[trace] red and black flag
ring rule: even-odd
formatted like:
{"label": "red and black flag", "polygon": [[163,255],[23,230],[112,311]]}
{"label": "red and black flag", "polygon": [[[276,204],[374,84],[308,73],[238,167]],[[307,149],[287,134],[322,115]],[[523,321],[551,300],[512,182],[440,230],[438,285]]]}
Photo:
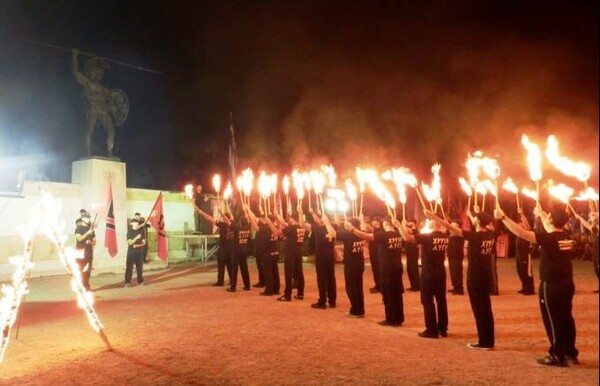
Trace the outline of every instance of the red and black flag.
{"label": "red and black flag", "polygon": [[105,235],[105,246],[108,250],[109,255],[113,257],[117,254],[118,250],[117,245],[116,233],[114,211],[114,207],[112,191],[112,180],[109,176],[108,192],[107,197],[107,209]]}
{"label": "red and black flag", "polygon": [[165,225],[164,221],[163,200],[162,191],[158,196],[151,212],[148,217],[148,221],[157,233],[157,255],[163,262],[167,262],[168,256],[168,245],[166,235]]}

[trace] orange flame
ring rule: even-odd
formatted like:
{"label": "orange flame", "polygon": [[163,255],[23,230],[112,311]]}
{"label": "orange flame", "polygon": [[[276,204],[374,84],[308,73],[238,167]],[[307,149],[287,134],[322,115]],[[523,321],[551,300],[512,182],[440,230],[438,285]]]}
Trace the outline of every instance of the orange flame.
{"label": "orange flame", "polygon": [[533,143],[529,140],[528,136],[524,134],[522,137],[522,144],[527,151],[527,161],[529,169],[530,177],[534,182],[539,182],[542,177],[542,171],[541,167],[542,163],[542,159],[541,152],[539,146]]}
{"label": "orange flame", "polygon": [[212,183],[215,190],[215,192],[219,193],[220,192],[221,184],[221,177],[219,174],[215,174],[212,179]]}
{"label": "orange flame", "polygon": [[582,182],[589,180],[591,172],[591,168],[588,164],[581,162],[575,162],[565,157],[560,155],[558,141],[554,135],[550,135],[547,140],[547,148],[545,152],[546,156],[550,163],[563,173],[569,176],[573,176]]}
{"label": "orange flame", "polygon": [[519,190],[515,183],[514,182],[510,177],[508,177],[502,186],[504,189],[513,193],[517,194]]}

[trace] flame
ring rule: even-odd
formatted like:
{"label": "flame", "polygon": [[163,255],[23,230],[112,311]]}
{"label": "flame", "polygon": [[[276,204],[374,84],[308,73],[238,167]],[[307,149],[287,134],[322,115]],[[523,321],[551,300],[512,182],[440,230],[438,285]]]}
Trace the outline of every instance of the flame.
{"label": "flame", "polygon": [[251,194],[253,186],[254,178],[253,172],[250,168],[246,168],[242,173],[241,191],[243,192],[245,196],[249,197]]}
{"label": "flame", "polygon": [[332,165],[324,165],[320,167],[323,173],[327,178],[328,184],[331,188],[336,186],[336,181],[337,177],[334,169]]}
{"label": "flame", "polygon": [[557,185],[551,184],[550,183],[549,190],[550,195],[556,198],[562,202],[566,204],[568,203],[570,198],[574,193],[574,189],[564,184],[561,183]]}
{"label": "flame", "polygon": [[68,238],[62,232],[64,225],[61,215],[61,206],[60,202],[51,197],[48,193],[44,192],[41,200],[32,210],[28,227],[22,229],[21,233],[24,241],[24,253],[20,256],[12,257],[8,260],[16,267],[11,284],[2,284],[1,291],[4,295],[0,301],[0,329],[2,333],[2,340],[0,344],[0,362],[2,361],[9,341],[11,329],[16,319],[23,297],[27,292],[27,277],[33,266],[32,258],[33,244],[33,237],[37,232],[41,232],[49,238],[55,245],[59,258],[71,276],[71,288],[76,293],[78,306],[83,309],[91,326],[101,337],[107,346],[111,348],[100,321],[93,306],[93,294],[84,288],[79,268],[76,260],[81,257],[81,253],[71,248],[67,248],[63,245]]}
{"label": "flame", "polygon": [[461,187],[465,192],[467,195],[468,196],[472,196],[472,190],[468,183],[467,182],[463,177],[460,177],[459,180]]}
{"label": "flame", "polygon": [[212,183],[215,190],[215,192],[219,193],[220,192],[221,184],[221,177],[219,174],[215,174],[212,179]]}
{"label": "flame", "polygon": [[193,190],[194,188],[192,184],[186,184],[184,188],[185,195],[186,195],[188,199],[192,200],[193,198]]}
{"label": "flame", "polygon": [[353,180],[347,179],[345,182],[346,189],[349,200],[356,201],[358,195],[357,192],[356,188],[352,181]]}
{"label": "flame", "polygon": [[515,183],[514,182],[509,176],[505,181],[502,186],[502,188],[515,194],[517,194],[519,190]]}
{"label": "flame", "polygon": [[591,168],[588,164],[581,162],[575,162],[565,157],[560,155],[558,141],[554,135],[550,135],[547,140],[547,148],[545,152],[546,156],[550,163],[563,173],[569,176],[573,176],[582,182],[589,180],[591,172]]}
{"label": "flame", "polygon": [[521,189],[521,193],[525,196],[533,199],[537,201],[538,197],[536,190],[530,189],[526,187],[524,187]]}
{"label": "flame", "polygon": [[264,199],[270,196],[272,191],[271,184],[271,180],[269,176],[267,175],[265,171],[261,171],[261,172],[258,179],[258,191],[262,198]]}
{"label": "flame", "polygon": [[597,192],[591,187],[587,187],[584,191],[579,194],[578,196],[574,197],[575,200],[580,201],[587,201],[585,200],[597,201],[599,200],[599,196]]}
{"label": "flame", "polygon": [[289,193],[290,184],[290,180],[288,175],[285,175],[283,179],[282,180],[282,187],[285,195],[287,196]]}
{"label": "flame", "polygon": [[439,174],[441,166],[439,163],[432,165],[431,170],[433,174],[433,178],[432,185],[430,186],[422,182],[421,185],[423,193],[427,201],[434,202],[441,202],[441,179]]}
{"label": "flame", "polygon": [[[324,174],[320,172],[312,170],[309,174],[310,175],[310,179],[312,186],[315,192],[315,194],[322,194],[323,192],[326,180]],[[307,189],[308,191],[308,187],[307,185]]]}
{"label": "flame", "polygon": [[365,175],[365,171],[359,167],[356,167],[356,173],[359,186],[359,191],[364,194],[366,181]]}
{"label": "flame", "polygon": [[524,134],[522,137],[522,144],[528,152],[527,157],[527,161],[529,169],[530,177],[534,182],[539,182],[542,177],[542,168],[541,170],[542,159],[541,152],[539,146],[533,143],[529,140],[528,136]]}
{"label": "flame", "polygon": [[227,200],[227,199],[231,198],[233,191],[231,182],[228,181],[223,193],[223,197]]}
{"label": "flame", "polygon": [[497,190],[494,183],[489,179],[487,179],[482,181],[482,184],[485,188],[486,192],[488,192],[495,196],[497,196]]}
{"label": "flame", "polygon": [[419,231],[422,234],[428,234],[432,232],[433,232],[432,221],[433,220],[427,219],[426,219],[423,225]]}

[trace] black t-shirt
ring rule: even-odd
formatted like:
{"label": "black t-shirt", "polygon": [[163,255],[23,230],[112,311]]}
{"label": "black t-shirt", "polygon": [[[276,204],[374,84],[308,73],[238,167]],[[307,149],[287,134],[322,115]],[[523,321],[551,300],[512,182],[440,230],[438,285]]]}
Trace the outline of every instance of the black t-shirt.
{"label": "black t-shirt", "polygon": [[450,235],[449,238],[448,248],[447,253],[449,258],[464,258],[464,238],[460,236],[456,235]]}
{"label": "black t-shirt", "polygon": [[[379,256],[379,250],[381,247],[379,244],[374,241],[369,241],[369,246],[368,244],[370,258],[377,259]],[[378,233],[379,232],[383,232],[383,229],[379,227],[380,228],[374,228],[373,233],[374,234]]]}
{"label": "black t-shirt", "polygon": [[248,255],[249,251],[248,246],[251,232],[250,225],[234,225],[233,228],[234,235],[233,250],[235,254],[239,256]]}
{"label": "black t-shirt", "polygon": [[573,282],[572,255],[574,242],[571,236],[567,233],[563,231],[549,233],[535,232],[536,243],[541,246],[540,273],[540,279],[546,281]]}
{"label": "black t-shirt", "polygon": [[392,267],[399,268],[402,273],[401,251],[402,253],[402,239],[399,233],[395,231],[384,231],[373,233],[375,243],[376,243],[380,246],[379,251],[379,257],[381,265],[381,271],[384,273],[387,267]]}
{"label": "black t-shirt", "polygon": [[301,256],[303,244],[305,240],[306,234],[306,229],[297,224],[292,224],[294,225],[289,225],[282,230],[283,234],[285,238],[285,251],[287,256]]}
{"label": "black t-shirt", "polygon": [[[143,235],[144,230],[141,228],[136,229],[130,228],[127,232],[127,244],[129,244],[129,240],[132,240],[138,236],[136,235],[140,235],[143,236],[133,242],[133,245],[129,245],[129,249],[133,249],[137,250],[137,249],[141,248],[138,246],[144,244],[144,233]],[[134,244],[136,247],[138,248],[134,248]]]}
{"label": "black t-shirt", "polygon": [[279,237],[271,231],[270,227],[266,224],[262,223],[259,225],[259,229],[256,234],[255,242],[256,252],[257,256],[264,257],[279,258]]}
{"label": "black t-shirt", "polygon": [[447,233],[439,231],[434,231],[427,234],[415,234],[415,239],[417,243],[422,245],[423,250],[422,259],[422,268],[421,277],[424,279],[440,279],[445,278],[445,268],[444,264],[445,256],[448,246],[449,238]]}
{"label": "black t-shirt", "polygon": [[494,232],[486,230],[481,232],[473,231],[462,231],[464,237],[469,243],[467,278],[470,280],[484,283],[488,283],[491,279],[492,259],[492,255],[495,243],[495,237]]}
{"label": "black t-shirt", "polygon": [[334,248],[335,242],[335,238],[329,236],[325,225],[313,224],[312,229],[315,239],[315,257],[318,259],[335,259]]}
{"label": "black t-shirt", "polygon": [[219,252],[224,253],[231,252],[233,247],[233,241],[234,235],[232,227],[226,223],[221,221],[216,221],[216,225],[219,231]]}
{"label": "black t-shirt", "polygon": [[342,241],[344,246],[343,251],[343,258],[345,263],[351,262],[364,261],[364,251],[366,240],[360,238],[351,232],[344,229],[339,229],[336,233],[337,240]]}
{"label": "black t-shirt", "polygon": [[[84,258],[91,258],[93,253],[93,244],[95,237],[95,232],[91,232],[90,234],[86,236],[83,240],[80,241],[76,240],[76,249],[84,250]],[[90,225],[78,225],[76,227],[75,234],[83,235],[90,230]]]}
{"label": "black t-shirt", "polygon": [[[419,253],[418,245],[414,243],[404,243],[404,246],[407,257],[417,257],[418,259]],[[412,236],[416,236],[416,233],[415,235]]]}

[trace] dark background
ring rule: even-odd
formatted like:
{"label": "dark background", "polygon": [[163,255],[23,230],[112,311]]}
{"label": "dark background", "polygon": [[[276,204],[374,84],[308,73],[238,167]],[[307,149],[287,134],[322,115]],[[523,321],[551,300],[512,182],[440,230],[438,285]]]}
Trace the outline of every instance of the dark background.
{"label": "dark background", "polygon": [[[233,114],[240,166],[285,171],[331,162],[340,173],[353,171],[355,166],[409,166],[428,182],[430,165],[439,161],[450,189],[463,170],[467,153],[479,149],[499,159],[505,176],[511,175],[520,185],[528,181],[520,137],[524,132],[542,145],[549,133],[557,135],[564,154],[593,164],[592,185],[598,186],[598,1],[580,1],[145,1],[1,0],[0,9],[0,163],[5,171],[26,167],[28,179],[70,181],[71,162],[84,156],[84,113],[80,87],[70,73],[70,52],[33,43],[29,41],[77,49],[159,71],[158,75],[115,64],[105,73],[104,86],[125,90],[132,106],[127,122],[117,128],[115,155],[127,164],[128,186],[179,191],[186,182],[208,183],[213,172],[226,172],[229,112]],[[106,155],[105,134],[101,129],[95,132],[94,153]]]}

